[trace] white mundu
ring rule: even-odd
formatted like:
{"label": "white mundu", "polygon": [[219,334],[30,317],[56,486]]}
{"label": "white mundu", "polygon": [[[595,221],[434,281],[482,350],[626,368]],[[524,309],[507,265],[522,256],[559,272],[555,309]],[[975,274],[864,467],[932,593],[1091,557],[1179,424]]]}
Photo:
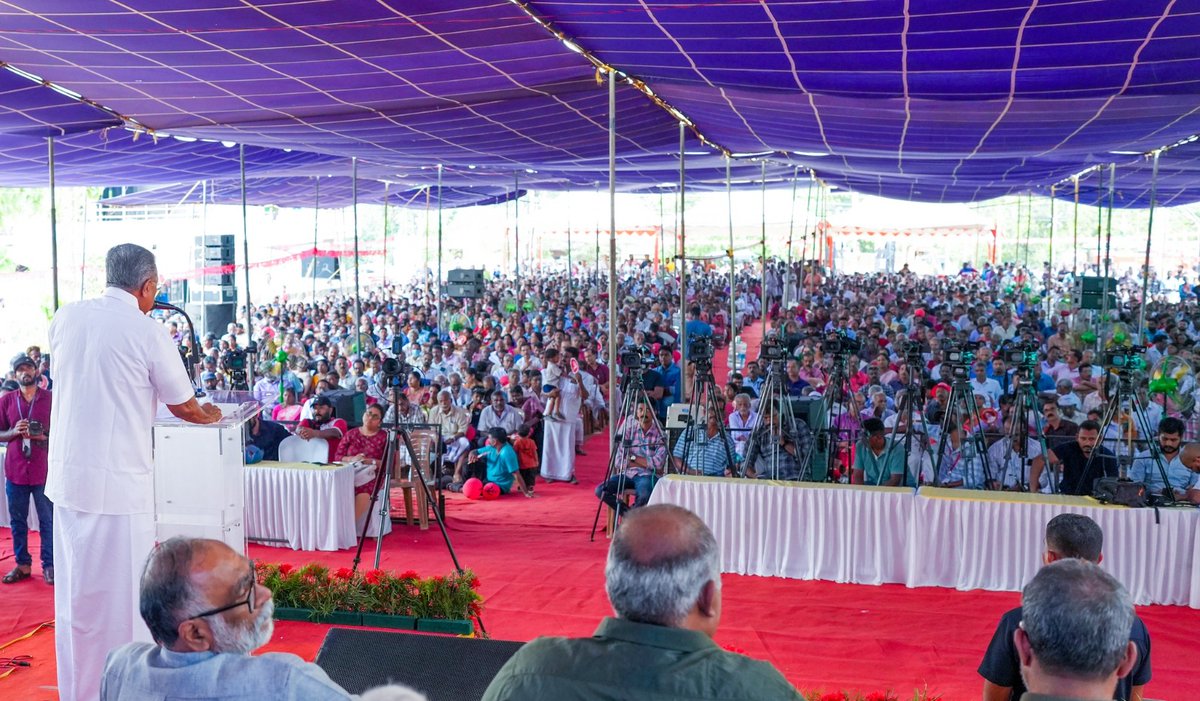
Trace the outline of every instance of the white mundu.
{"label": "white mundu", "polygon": [[50,434],[47,496],[55,503],[56,604],[56,646],[60,700],[68,701],[97,699],[106,654],[115,646],[151,638],[138,612],[138,584],[141,568],[154,543],[152,425],[158,402],[176,406],[188,402],[195,394],[173,343],[164,326],[140,312],[136,297],[122,290],[109,287],[99,298],[65,306],[56,313],[49,330],[50,352],[55,361],[53,424],[57,429]]}

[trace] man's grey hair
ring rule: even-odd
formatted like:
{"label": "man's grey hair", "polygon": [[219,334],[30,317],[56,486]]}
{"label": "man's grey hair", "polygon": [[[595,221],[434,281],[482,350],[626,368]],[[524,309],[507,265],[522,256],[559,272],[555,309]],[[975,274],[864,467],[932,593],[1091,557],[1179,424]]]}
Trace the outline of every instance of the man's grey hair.
{"label": "man's grey hair", "polygon": [[106,257],[106,286],[113,287],[128,291],[138,291],[147,280],[157,278],[157,268],[154,253],[140,246],[126,243],[115,246],[108,251]]}
{"label": "man's grey hair", "polygon": [[183,537],[176,537],[163,542],[152,551],[145,565],[140,583],[140,614],[156,642],[167,647],[174,645],[178,638],[178,626],[189,617],[188,611],[200,611],[209,606],[191,585],[190,575],[192,562],[202,541]]}
{"label": "man's grey hair", "polygon": [[[698,516],[684,508],[666,504],[641,507],[632,511],[625,517],[610,546],[605,572],[607,593],[616,615],[626,620],[670,627],[679,627],[695,604],[707,582],[713,581],[720,587],[719,550],[712,532]],[[674,551],[651,562],[640,561],[628,534],[634,531],[637,520],[664,512],[682,521],[684,534]]]}
{"label": "man's grey hair", "polygon": [[1100,680],[1113,673],[1125,658],[1134,619],[1133,604],[1130,595],[1118,581],[1095,564],[1077,558],[1067,558],[1042,568],[1023,591],[1021,626],[1027,635],[1034,655],[1043,669],[1049,674],[1081,680]]}

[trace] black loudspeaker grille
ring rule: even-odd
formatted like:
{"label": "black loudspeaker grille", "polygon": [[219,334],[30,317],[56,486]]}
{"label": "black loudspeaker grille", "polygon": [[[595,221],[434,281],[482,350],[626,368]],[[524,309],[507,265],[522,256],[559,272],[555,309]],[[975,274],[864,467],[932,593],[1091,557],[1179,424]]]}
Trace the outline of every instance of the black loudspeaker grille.
{"label": "black loudspeaker grille", "polygon": [[315,661],[334,681],[353,694],[360,694],[371,688],[390,683],[404,684],[426,694],[430,701],[478,701],[503,664],[521,647],[522,643],[515,642],[338,628],[333,628],[328,632]]}

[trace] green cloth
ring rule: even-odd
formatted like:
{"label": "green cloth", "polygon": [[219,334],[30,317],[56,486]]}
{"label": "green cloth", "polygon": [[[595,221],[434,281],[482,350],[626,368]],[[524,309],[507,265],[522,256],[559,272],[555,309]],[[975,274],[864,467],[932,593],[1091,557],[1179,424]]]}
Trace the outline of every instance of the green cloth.
{"label": "green cloth", "polygon": [[[889,452],[886,443],[882,453],[877,457],[865,441],[859,441],[856,447],[853,469],[864,471],[864,479],[863,484],[868,485],[881,486],[886,484],[892,475],[901,475],[905,472],[904,457],[904,451],[902,446],[896,446]],[[885,457],[888,463],[886,470],[884,465]]]}
{"label": "green cloth", "polygon": [[603,620],[592,638],[541,637],[526,644],[503,666],[486,691],[482,701],[527,701],[535,698],[562,701],[649,699],[656,701],[721,699],[727,701],[803,700],[799,694],[775,668],[768,663],[721,649],[702,632],[608,618]]}

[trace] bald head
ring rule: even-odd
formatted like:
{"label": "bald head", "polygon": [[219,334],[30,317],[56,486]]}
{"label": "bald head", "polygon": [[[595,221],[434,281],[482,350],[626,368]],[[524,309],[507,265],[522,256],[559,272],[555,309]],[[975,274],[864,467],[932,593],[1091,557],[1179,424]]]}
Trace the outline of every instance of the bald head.
{"label": "bald head", "polygon": [[631,512],[624,518],[610,548],[606,569],[606,588],[616,615],[627,620],[670,627],[685,627],[701,630],[711,635],[719,619],[720,603],[719,553],[712,532],[695,514],[681,507],[663,504],[642,507]]}

